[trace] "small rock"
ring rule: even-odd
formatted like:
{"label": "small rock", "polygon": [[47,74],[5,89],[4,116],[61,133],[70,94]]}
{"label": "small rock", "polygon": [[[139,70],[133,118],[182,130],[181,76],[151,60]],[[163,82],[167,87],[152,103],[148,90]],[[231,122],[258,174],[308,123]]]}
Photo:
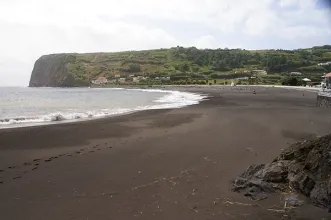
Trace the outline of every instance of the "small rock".
{"label": "small rock", "polygon": [[298,207],[303,205],[304,203],[304,201],[299,199],[297,194],[288,194],[290,195],[286,195],[284,199],[286,203],[287,206]]}
{"label": "small rock", "polygon": [[263,192],[259,193],[254,193],[248,192],[243,195],[246,197],[248,197],[252,199],[252,200],[256,200],[258,201],[263,200],[268,198],[268,195],[267,194]]}

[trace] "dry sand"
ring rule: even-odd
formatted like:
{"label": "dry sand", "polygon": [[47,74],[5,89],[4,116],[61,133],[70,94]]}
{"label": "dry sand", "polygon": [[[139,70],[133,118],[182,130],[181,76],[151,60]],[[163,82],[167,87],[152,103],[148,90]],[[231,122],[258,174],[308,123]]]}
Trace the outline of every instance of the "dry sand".
{"label": "dry sand", "polygon": [[[282,210],[284,203],[282,195],[276,194],[264,201],[256,202],[231,191],[231,181],[251,164],[268,163],[290,144],[300,140],[327,134],[331,132],[331,118],[330,109],[315,108],[316,94],[307,91],[303,97],[302,92],[276,88],[255,88],[207,87],[205,88],[180,88],[181,90],[198,92],[211,95],[210,99],[197,105],[178,109],[144,111],[128,115],[98,120],[35,127],[0,130],[0,220],[58,220],[75,219],[79,220],[144,219],[219,219],[287,219],[283,212],[273,210]],[[299,219],[326,219],[331,217],[327,212],[307,204],[291,212]],[[256,90],[257,94],[253,94],[252,90]]]}

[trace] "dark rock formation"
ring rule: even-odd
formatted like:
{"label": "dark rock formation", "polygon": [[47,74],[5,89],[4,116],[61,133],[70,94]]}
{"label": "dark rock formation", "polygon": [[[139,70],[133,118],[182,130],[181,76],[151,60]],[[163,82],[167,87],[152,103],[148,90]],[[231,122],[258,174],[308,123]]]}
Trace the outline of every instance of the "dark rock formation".
{"label": "dark rock formation", "polygon": [[[271,163],[264,165],[252,165],[235,180],[233,186],[233,190],[239,192],[243,192],[245,196],[258,200],[267,198],[267,193],[282,191],[293,189],[309,198],[314,204],[331,212],[331,134],[311,141],[306,141],[294,144],[283,152]],[[296,204],[297,200],[290,200]]]}
{"label": "dark rock formation", "polygon": [[69,72],[67,68],[67,64],[71,62],[75,62],[75,56],[70,55],[66,54],[55,54],[51,55],[46,55],[39,58],[35,63],[31,76],[29,86],[32,87],[63,87],[85,86],[87,85],[75,79],[75,77]]}

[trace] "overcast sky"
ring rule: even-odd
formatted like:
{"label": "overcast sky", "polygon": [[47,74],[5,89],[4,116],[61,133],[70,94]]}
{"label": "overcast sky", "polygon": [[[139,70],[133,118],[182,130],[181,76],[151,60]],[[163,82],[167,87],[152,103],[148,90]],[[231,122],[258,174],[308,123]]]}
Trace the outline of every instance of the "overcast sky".
{"label": "overcast sky", "polygon": [[35,60],[44,54],[70,52],[103,52],[159,48],[166,48],[179,45],[184,46],[195,46],[199,48],[242,48],[249,49],[272,48],[280,48],[291,49],[309,47],[316,45],[331,44],[331,11],[329,1],[324,0],[92,0],[0,0],[0,86],[27,86]]}

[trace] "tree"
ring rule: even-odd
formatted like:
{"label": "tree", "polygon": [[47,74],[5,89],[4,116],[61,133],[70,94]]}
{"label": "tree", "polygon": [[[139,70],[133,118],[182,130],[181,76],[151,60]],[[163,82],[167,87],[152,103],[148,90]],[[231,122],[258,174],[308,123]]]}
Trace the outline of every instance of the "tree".
{"label": "tree", "polygon": [[175,69],[181,71],[179,72],[184,72],[184,73],[189,71],[190,69],[190,67],[187,62],[183,62],[178,64],[175,66]]}
{"label": "tree", "polygon": [[129,67],[125,68],[122,69],[122,71],[130,73],[140,72],[141,71],[141,67],[140,64],[136,63],[133,63],[129,64]]}
{"label": "tree", "polygon": [[282,85],[297,86],[299,85],[299,82],[297,78],[295,77],[287,77],[283,79],[282,84]]}
{"label": "tree", "polygon": [[211,73],[213,74],[210,74],[210,76],[212,79],[216,79],[218,76],[219,75],[215,73]]}

